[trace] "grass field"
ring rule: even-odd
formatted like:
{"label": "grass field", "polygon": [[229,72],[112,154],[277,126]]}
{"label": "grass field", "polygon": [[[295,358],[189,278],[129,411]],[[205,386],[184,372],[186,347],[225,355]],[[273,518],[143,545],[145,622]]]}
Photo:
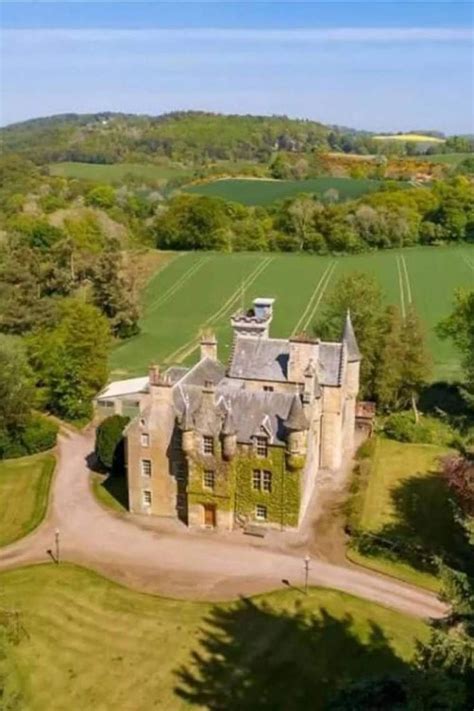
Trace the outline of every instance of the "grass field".
{"label": "grass field", "polygon": [[[360,495],[357,514],[357,528],[376,534],[386,541],[395,540],[405,542],[407,546],[419,546],[429,554],[438,555],[452,551],[459,547],[459,532],[451,508],[447,503],[447,489],[439,474],[439,458],[447,452],[446,448],[420,444],[406,444],[379,438],[376,443],[370,471]],[[412,550],[402,548],[389,557],[378,555],[361,554],[353,549],[349,551],[349,558],[355,562],[433,590],[439,590],[439,581],[430,571],[430,565],[418,564]]]}
{"label": "grass field", "polygon": [[50,454],[40,454],[32,456],[0,462],[0,547],[9,544],[31,532],[42,520],[46,511],[51,480],[55,464],[55,457]]}
{"label": "grass field", "polygon": [[52,175],[57,175],[72,178],[82,179],[106,183],[111,181],[111,183],[121,181],[125,176],[130,174],[148,181],[157,181],[166,180],[186,174],[186,170],[182,168],[170,166],[164,166],[144,163],[142,164],[124,163],[116,164],[95,164],[75,162],[62,162],[50,164],[49,168]]}
{"label": "grass field", "polygon": [[228,360],[232,338],[229,318],[244,302],[247,307],[256,296],[276,297],[272,334],[280,338],[305,329],[311,333],[312,326],[340,275],[356,270],[374,275],[381,283],[389,303],[399,304],[404,310],[412,300],[425,324],[435,367],[434,378],[456,378],[460,373],[457,353],[449,342],[440,341],[433,330],[440,319],[450,312],[453,294],[457,287],[474,287],[474,248],[465,246],[452,248],[418,248],[380,252],[346,257],[322,257],[305,255],[252,253],[242,254],[189,253],[178,256],[151,279],[144,293],[144,312],[139,336],[118,346],[111,356],[112,377],[143,374],[152,360],[162,363],[195,362],[200,329],[212,327],[218,335],[220,358]]}
{"label": "grass field", "polygon": [[186,189],[187,192],[203,195],[218,197],[248,205],[266,205],[302,193],[315,193],[322,196],[329,190],[336,190],[340,200],[355,198],[378,189],[383,184],[380,180],[323,177],[309,180],[276,180],[254,179],[222,179],[193,186]]}
{"label": "grass field", "polygon": [[405,134],[376,135],[374,135],[372,140],[388,141],[419,142],[441,143],[445,143],[445,139],[433,136],[422,134],[409,133]]}
{"label": "grass field", "polygon": [[417,156],[416,159],[419,160],[425,160],[428,162],[439,163],[443,163],[451,165],[456,165],[467,158],[473,157],[474,153],[445,153],[447,154],[429,155]]}
{"label": "grass field", "polygon": [[[36,566],[0,574],[1,606],[19,612],[20,640],[11,652],[12,682],[20,688],[23,696],[21,708],[31,711],[62,711],[66,708],[105,711],[112,709],[177,711],[190,708],[258,708],[263,694],[291,698],[296,674],[300,692],[311,693],[311,709],[321,709],[341,678],[400,671],[413,654],[416,640],[425,640],[429,631],[422,621],[335,591],[311,588],[307,597],[293,588],[238,603],[217,606],[154,597],[127,590],[86,570],[65,564],[58,567],[51,565]],[[192,656],[193,651],[205,652],[200,664]],[[188,690],[188,699],[176,694],[175,687]],[[192,681],[198,671],[205,681]],[[226,707],[226,694],[235,704]],[[208,662],[211,647],[215,656]],[[183,671],[192,678],[183,679]]]}

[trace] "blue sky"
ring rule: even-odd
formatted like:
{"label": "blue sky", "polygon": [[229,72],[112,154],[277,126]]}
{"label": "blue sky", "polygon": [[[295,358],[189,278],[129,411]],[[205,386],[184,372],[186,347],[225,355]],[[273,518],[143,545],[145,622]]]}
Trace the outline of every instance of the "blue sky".
{"label": "blue sky", "polygon": [[474,132],[473,4],[456,2],[297,2],[122,2],[68,2],[5,2],[2,7],[0,119],[3,124],[28,118],[66,112],[121,111],[156,114],[177,109],[198,109],[236,113],[284,114],[373,130],[439,129],[449,133]]}

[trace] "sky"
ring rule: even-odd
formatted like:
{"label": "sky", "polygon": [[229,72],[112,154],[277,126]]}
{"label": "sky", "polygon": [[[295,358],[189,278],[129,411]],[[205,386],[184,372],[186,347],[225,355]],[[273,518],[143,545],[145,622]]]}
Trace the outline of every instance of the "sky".
{"label": "sky", "polygon": [[449,134],[474,132],[474,86],[473,3],[452,1],[352,2],[179,2],[77,2],[17,2],[3,2],[1,11],[0,88],[0,121],[2,125],[35,117],[68,112],[82,113],[108,111],[156,114],[177,110],[203,110],[228,113],[280,114],[375,131],[438,129]]}

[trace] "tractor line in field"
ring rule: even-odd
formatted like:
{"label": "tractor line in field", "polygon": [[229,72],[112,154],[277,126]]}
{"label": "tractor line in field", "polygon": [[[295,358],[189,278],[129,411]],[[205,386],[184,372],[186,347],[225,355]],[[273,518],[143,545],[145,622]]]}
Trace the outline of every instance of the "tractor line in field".
{"label": "tractor line in field", "polygon": [[461,252],[460,256],[467,266],[473,271],[474,271],[474,260],[469,256],[463,252]]}
{"label": "tractor line in field", "polygon": [[399,256],[397,255],[396,259],[398,274],[400,294],[401,307],[402,317],[404,320],[406,317],[406,311],[405,302],[404,287],[403,282],[402,273]]}
{"label": "tractor line in field", "polygon": [[301,329],[304,333],[313,319],[317,311],[331,280],[336,267],[336,262],[332,262],[326,271],[323,276],[323,281],[320,281],[318,292],[314,295],[318,297],[315,303],[311,305],[311,309],[301,325]]}
{"label": "tractor line in field", "polygon": [[307,314],[312,307],[313,303],[316,298],[331,267],[332,263],[329,263],[317,283],[315,288],[304,310],[300,316],[291,333],[292,336],[296,335],[301,329]]}
{"label": "tractor line in field", "polygon": [[408,304],[412,305],[412,294],[410,281],[406,262],[404,255],[401,255],[400,260],[401,258],[401,263],[402,265],[405,278],[407,296]]}
{"label": "tractor line in field", "polygon": [[[257,266],[243,281],[241,285],[237,288],[220,308],[206,319],[200,327],[200,331],[207,326],[215,325],[235,307],[244,289],[248,288],[260,275],[274,259],[274,257],[267,257],[259,262]],[[199,337],[194,337],[178,348],[165,359],[166,363],[175,362],[180,363],[194,351],[199,344]]]}
{"label": "tractor line in field", "polygon": [[148,307],[147,312],[149,314],[171,298],[196,272],[209,261],[211,257],[207,256],[201,258],[194,264],[163,294],[154,302]]}

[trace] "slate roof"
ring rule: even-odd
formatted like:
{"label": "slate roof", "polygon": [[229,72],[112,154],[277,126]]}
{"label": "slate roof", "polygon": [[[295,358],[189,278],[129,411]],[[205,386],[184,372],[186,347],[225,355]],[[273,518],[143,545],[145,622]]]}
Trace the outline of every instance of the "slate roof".
{"label": "slate roof", "polygon": [[190,385],[202,387],[208,382],[217,385],[225,375],[225,368],[223,364],[218,361],[214,360],[209,357],[206,357],[200,361],[192,368],[188,372],[179,382],[183,385]]}
{"label": "slate roof", "polygon": [[289,353],[289,341],[281,339],[237,336],[234,342],[232,358],[228,373],[229,377],[264,380],[270,380],[278,382],[287,381]]}
{"label": "slate roof", "polygon": [[[288,366],[290,345],[288,340],[280,339],[267,339],[256,337],[237,336],[234,343],[232,357],[228,372],[228,378],[235,378],[265,380],[285,383],[288,379]],[[319,346],[319,356],[316,363],[317,378],[319,385],[328,386],[340,386],[342,371],[342,344],[321,342]],[[315,352],[317,347],[315,343]]]}
{"label": "slate roof", "polygon": [[246,390],[242,387],[229,387],[222,385],[216,388],[214,395],[214,407],[208,405],[202,399],[206,397],[199,388],[192,386],[184,386],[180,389],[174,388],[174,403],[179,419],[182,423],[185,412],[186,402],[195,428],[199,432],[203,434],[219,434],[224,426],[229,407],[232,413],[232,428],[236,431],[238,443],[251,443],[254,436],[263,433],[267,432],[270,444],[285,445],[286,428],[284,423],[289,414],[293,400],[293,394]]}
{"label": "slate roof", "polygon": [[300,397],[298,395],[294,395],[288,416],[285,422],[285,425],[289,430],[300,431],[308,430],[309,426]]}

